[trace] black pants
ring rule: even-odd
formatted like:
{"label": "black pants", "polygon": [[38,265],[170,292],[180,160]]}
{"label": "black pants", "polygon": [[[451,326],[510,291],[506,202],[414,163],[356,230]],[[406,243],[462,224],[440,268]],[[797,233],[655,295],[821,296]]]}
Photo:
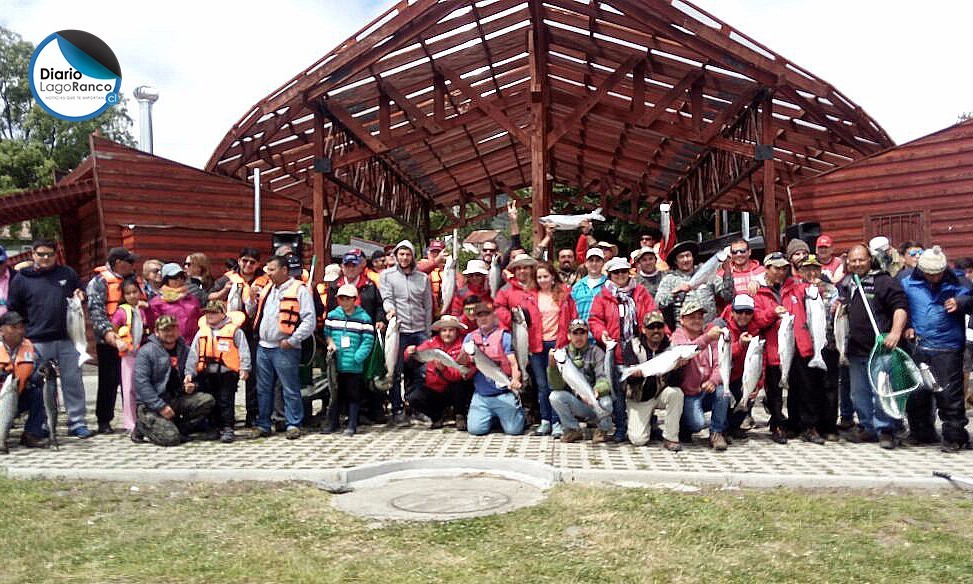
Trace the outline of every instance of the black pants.
{"label": "black pants", "polygon": [[441,421],[448,405],[453,405],[455,414],[465,416],[468,412],[469,406],[472,396],[473,384],[469,381],[449,383],[444,391],[434,391],[423,384],[419,389],[409,396],[409,403],[411,408],[427,416],[434,421]]}
{"label": "black pants", "polygon": [[116,348],[107,344],[97,343],[96,348],[98,363],[98,386],[96,402],[96,416],[98,424],[108,424],[113,420],[121,375],[120,371],[121,359]]}
{"label": "black pants", "polygon": [[365,379],[363,373],[347,373],[337,372],[337,396],[333,406],[327,411],[328,427],[331,431],[337,429],[341,412],[346,411],[348,416],[348,428],[353,430],[357,429],[361,403],[365,390]]}
{"label": "black pants", "polygon": [[232,371],[226,371],[219,373],[211,373],[205,372],[197,375],[197,382],[200,390],[213,396],[215,400],[215,406],[211,411],[209,419],[214,429],[232,428],[234,424],[235,396],[239,380],[239,374]]}
{"label": "black pants", "polygon": [[822,434],[837,434],[837,427],[839,392],[839,354],[837,350],[829,349],[823,349],[822,356],[827,366],[827,370],[823,376],[823,387],[817,401],[818,405],[818,420],[815,428]]}
{"label": "black pants", "polygon": [[820,415],[822,399],[824,392],[824,371],[808,366],[810,359],[795,355],[790,369],[787,401],[788,421],[788,426],[792,431],[799,432],[812,428],[816,429]]}
{"label": "black pants", "polygon": [[[737,411],[733,407],[729,412],[727,420],[727,425],[728,429],[739,429],[743,421],[749,414],[749,408],[746,408],[741,411]],[[743,396],[742,383],[742,379],[731,380],[729,384],[728,391],[738,400],[748,400],[750,396]]]}
{"label": "black pants", "polygon": [[915,390],[909,397],[906,407],[907,416],[911,432],[917,437],[928,440],[935,438],[935,417],[937,408],[942,424],[943,431],[942,440],[947,443],[957,443],[963,445],[969,442],[969,435],[966,427],[968,420],[965,411],[963,384],[963,349],[949,350],[935,350],[919,348],[913,353],[917,364],[926,363],[943,391],[938,393],[933,393],[922,387]]}
{"label": "black pants", "polygon": [[766,405],[770,413],[769,427],[771,431],[778,429],[783,427],[787,420],[783,414],[783,403],[782,390],[780,386],[781,372],[780,366],[767,365],[765,372],[765,383]]}
{"label": "black pants", "polygon": [[[253,426],[256,420],[258,413],[258,406],[256,384],[256,367],[254,366],[252,371],[245,383],[246,425]],[[249,347],[251,357],[255,363],[257,351],[257,340],[251,331],[245,331]]]}

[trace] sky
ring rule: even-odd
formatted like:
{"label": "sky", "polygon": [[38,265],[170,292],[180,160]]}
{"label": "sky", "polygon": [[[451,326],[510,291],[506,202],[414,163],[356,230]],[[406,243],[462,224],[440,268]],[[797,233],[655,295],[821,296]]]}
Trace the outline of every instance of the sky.
{"label": "sky", "polygon": [[[204,166],[223,137],[251,106],[323,56],[394,4],[393,0],[365,0],[183,1],[124,4],[98,1],[0,0],[0,23],[36,45],[55,30],[81,29],[100,37],[114,50],[123,71],[122,92],[128,94],[139,85],[153,85],[162,95],[152,111],[155,154],[197,167]],[[928,0],[918,3],[890,0],[695,0],[695,5],[830,84],[862,108],[900,144],[952,125],[961,113],[973,111],[973,75],[969,74],[973,52],[973,3],[968,0]],[[138,103],[129,100],[134,136],[138,137]],[[140,6],[141,16],[130,6]]]}

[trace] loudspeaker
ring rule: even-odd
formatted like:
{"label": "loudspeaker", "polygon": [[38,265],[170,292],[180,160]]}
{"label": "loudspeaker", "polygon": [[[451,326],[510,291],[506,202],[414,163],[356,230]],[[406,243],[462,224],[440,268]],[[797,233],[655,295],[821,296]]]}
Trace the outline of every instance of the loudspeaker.
{"label": "loudspeaker", "polygon": [[284,246],[290,247],[292,252],[288,257],[288,273],[293,277],[299,278],[302,273],[303,243],[303,234],[300,232],[277,231],[272,234],[272,255],[277,255],[277,251]]}
{"label": "loudspeaker", "polygon": [[785,229],[785,239],[788,242],[794,239],[800,239],[807,243],[812,253],[816,252],[815,246],[817,237],[821,235],[821,231],[820,224],[816,222],[800,222],[789,226]]}

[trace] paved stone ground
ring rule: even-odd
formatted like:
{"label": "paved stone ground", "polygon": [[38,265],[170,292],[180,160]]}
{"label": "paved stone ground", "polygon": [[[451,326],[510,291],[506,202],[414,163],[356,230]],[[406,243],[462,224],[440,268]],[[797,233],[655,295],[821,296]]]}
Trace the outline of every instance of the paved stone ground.
{"label": "paved stone ground", "polygon": [[[655,442],[646,447],[622,445],[563,444],[549,437],[490,435],[476,438],[449,426],[440,430],[367,426],[356,436],[308,434],[292,442],[280,436],[257,440],[245,439],[249,431],[239,430],[237,443],[194,442],[175,448],[162,448],[147,444],[133,444],[126,435],[98,436],[84,441],[66,436],[66,427],[60,427],[60,451],[28,449],[15,445],[20,430],[15,430],[8,442],[12,450],[8,456],[0,456],[0,465],[9,476],[77,477],[142,480],[187,479],[281,479],[337,477],[336,472],[364,465],[414,459],[454,458],[485,459],[503,464],[513,471],[524,461],[551,465],[563,480],[672,481],[763,486],[882,486],[947,486],[947,482],[930,477],[933,470],[973,476],[973,450],[944,455],[935,447],[903,447],[889,452],[873,444],[830,443],[820,446],[793,440],[786,445],[773,444],[765,427],[751,432],[752,438],[732,443],[728,452],[713,452],[702,438],[679,453],[668,452]],[[86,373],[85,380],[89,398],[89,419],[93,422],[95,378]],[[114,424],[121,426],[120,412]]]}

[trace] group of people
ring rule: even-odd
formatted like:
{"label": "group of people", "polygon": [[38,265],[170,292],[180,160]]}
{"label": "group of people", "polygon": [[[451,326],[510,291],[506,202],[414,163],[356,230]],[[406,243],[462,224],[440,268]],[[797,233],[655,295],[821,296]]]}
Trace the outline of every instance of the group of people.
{"label": "group of people", "polygon": [[[235,393],[241,381],[246,385],[246,424],[257,438],[278,432],[299,439],[313,417],[302,392],[301,345],[317,333],[337,372],[333,400],[316,416],[325,433],[356,434],[361,421],[440,428],[451,420],[457,429],[479,436],[497,429],[509,434],[551,435],[565,442],[629,442],[640,447],[654,440],[676,452],[707,427],[710,447],[723,451],[754,427],[751,411],[761,393],[770,418],[770,439],[781,444],[795,438],[820,445],[842,439],[895,448],[904,437],[911,445],[937,443],[949,453],[969,446],[964,397],[965,314],[973,313],[973,297],[963,261],[950,265],[942,249],[908,242],[896,249],[882,236],[839,253],[828,234],[815,239],[815,254],[801,238],[757,262],[746,239],[733,241],[718,267],[700,263],[697,243],[666,244],[657,232],[646,232],[626,258],[614,243],[595,240],[591,224],[583,221],[576,245],[546,257],[552,229],[530,254],[518,240],[516,207],[509,208],[514,242],[505,253],[488,241],[449,283],[444,243],[432,240],[421,257],[407,239],[369,256],[354,249],[325,269],[321,284],[293,271],[295,260],[285,246],[262,264],[258,250],[246,247],[221,278],[211,280],[203,254],[192,254],[183,264],[143,261],[141,278],[135,276],[136,258],[124,248],[114,248],[83,291],[74,270],[55,263],[53,241],[35,241],[32,266],[0,274],[0,295],[7,291],[1,324],[0,370],[22,381],[21,410],[31,412],[21,441],[28,446],[43,446],[46,429],[38,419],[39,377],[20,363],[57,362],[71,436],[89,438],[77,349],[64,319],[70,297],[84,298],[97,346],[99,380],[96,411],[99,433],[111,433],[118,387],[122,387],[123,425],[134,441],[176,446],[196,432],[231,443],[235,438]],[[877,342],[888,349],[903,347],[937,379],[937,390],[917,389],[905,408],[909,430],[883,407],[870,376],[869,357]],[[392,344],[400,349],[387,376],[369,376],[370,364]],[[638,365],[686,346],[664,372],[646,377]],[[827,311],[826,339],[813,331],[808,306],[821,301]],[[745,365],[751,344],[763,343],[758,376],[747,383]],[[732,366],[721,372],[721,343],[728,342]],[[847,337],[834,330],[838,314],[847,317]],[[781,333],[781,325],[794,328],[792,337]]]}

